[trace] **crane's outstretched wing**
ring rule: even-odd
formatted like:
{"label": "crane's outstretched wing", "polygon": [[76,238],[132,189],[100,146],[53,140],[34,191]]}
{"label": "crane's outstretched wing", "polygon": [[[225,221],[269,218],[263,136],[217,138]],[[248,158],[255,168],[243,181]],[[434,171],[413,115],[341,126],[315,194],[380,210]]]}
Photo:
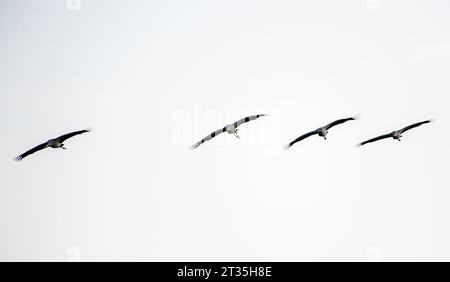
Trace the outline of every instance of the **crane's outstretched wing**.
{"label": "crane's outstretched wing", "polygon": [[254,115],[243,118],[239,120],[234,123],[234,127],[236,128],[241,125],[248,122],[264,116],[266,116],[266,114],[261,114],[257,115]]}
{"label": "crane's outstretched wing", "polygon": [[358,145],[360,146],[380,140],[387,138],[393,137],[393,133],[389,133],[389,134],[382,135],[368,140],[360,143]]}
{"label": "crane's outstretched wing", "polygon": [[314,130],[299,137],[293,141],[289,143],[286,147],[286,149],[290,148],[292,146],[296,143],[315,134],[318,134],[318,130]]}
{"label": "crane's outstretched wing", "polygon": [[47,143],[43,143],[31,149],[24,153],[19,156],[18,156],[13,160],[17,161],[21,161],[24,158],[36,152],[46,148],[47,147]]}
{"label": "crane's outstretched wing", "polygon": [[74,136],[88,132],[92,131],[90,130],[92,129],[84,129],[86,130],[82,130],[73,132],[60,136],[57,138],[56,139],[61,143],[62,143],[66,140]]}
{"label": "crane's outstretched wing", "polygon": [[433,120],[427,120],[425,121],[419,122],[408,126],[403,128],[403,129],[400,130],[400,133],[403,133],[409,130],[419,126],[423,124],[429,123]]}
{"label": "crane's outstretched wing", "polygon": [[332,122],[329,124],[325,126],[326,131],[327,130],[335,126],[346,122],[352,120],[357,120],[359,118],[358,115],[350,118],[348,118],[340,119]]}
{"label": "crane's outstretched wing", "polygon": [[226,132],[226,127],[222,128],[224,129],[220,129],[213,132],[207,136],[203,138],[203,139],[196,143],[190,148],[195,149],[202,144],[207,141],[210,140],[220,134],[224,132]]}

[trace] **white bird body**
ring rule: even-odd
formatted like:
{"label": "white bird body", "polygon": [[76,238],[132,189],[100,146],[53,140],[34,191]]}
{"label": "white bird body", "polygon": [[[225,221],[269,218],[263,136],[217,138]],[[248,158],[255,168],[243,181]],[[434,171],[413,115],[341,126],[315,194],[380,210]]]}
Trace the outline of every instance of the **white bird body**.
{"label": "white bird body", "polygon": [[238,129],[238,128],[233,125],[235,124],[230,124],[226,126],[226,132],[230,134],[233,134],[235,137],[240,138],[238,134],[237,135]]}
{"label": "white bird body", "polygon": [[235,134],[237,130],[237,128],[235,128],[233,124],[230,124],[226,126],[226,132],[230,134]]}

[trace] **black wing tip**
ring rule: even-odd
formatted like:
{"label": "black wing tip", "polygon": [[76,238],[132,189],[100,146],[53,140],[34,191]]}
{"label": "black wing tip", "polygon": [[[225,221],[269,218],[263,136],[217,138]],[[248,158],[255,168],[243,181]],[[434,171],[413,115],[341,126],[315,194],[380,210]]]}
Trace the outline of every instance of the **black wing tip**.
{"label": "black wing tip", "polygon": [[429,119],[427,120],[426,120],[416,123],[420,125],[422,124],[425,124],[430,123],[435,121],[435,119]]}
{"label": "black wing tip", "polygon": [[286,150],[290,149],[292,145],[290,144],[285,144],[287,145],[283,145],[283,149]]}
{"label": "black wing tip", "polygon": [[24,157],[23,158],[20,154],[20,156],[15,157],[14,156],[13,161],[19,162],[22,161]]}
{"label": "black wing tip", "polygon": [[353,120],[359,120],[361,117],[362,116],[358,113],[351,118]]}

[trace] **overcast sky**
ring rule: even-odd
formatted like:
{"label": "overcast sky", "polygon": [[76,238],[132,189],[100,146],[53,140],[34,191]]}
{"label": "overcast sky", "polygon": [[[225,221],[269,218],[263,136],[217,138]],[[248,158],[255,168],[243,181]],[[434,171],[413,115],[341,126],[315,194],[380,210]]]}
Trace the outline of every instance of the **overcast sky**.
{"label": "overcast sky", "polygon": [[[0,1],[0,260],[272,260],[339,259],[371,260],[450,258],[450,181],[447,175],[450,163],[450,79],[450,2],[445,0],[421,1],[404,0],[292,1],[233,0],[227,1],[82,1],[69,5],[65,0],[27,1]],[[65,141],[68,150],[47,149],[16,163],[12,158],[52,137],[91,126],[95,131]],[[240,139],[224,133],[193,151],[188,147],[216,129],[250,114],[271,114],[240,127]],[[315,135],[286,151],[281,147],[300,135],[336,119],[360,113],[362,119],[333,128],[325,141]],[[437,121],[405,133],[402,142],[386,140],[356,148],[356,143],[431,117]]]}

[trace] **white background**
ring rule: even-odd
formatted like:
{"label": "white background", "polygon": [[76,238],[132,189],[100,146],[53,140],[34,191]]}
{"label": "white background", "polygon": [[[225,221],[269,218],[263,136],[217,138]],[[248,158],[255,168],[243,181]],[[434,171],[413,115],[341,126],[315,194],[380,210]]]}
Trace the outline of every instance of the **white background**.
{"label": "white background", "polygon": [[[445,259],[450,257],[450,188],[448,174],[450,155],[449,85],[450,65],[450,2],[398,0],[298,1],[105,1],[81,1],[79,6],[68,5],[64,0],[30,1],[0,1],[0,260],[350,260]],[[11,158],[48,139],[91,126],[95,131],[66,141],[67,151],[47,149],[16,163]],[[271,115],[241,126],[239,139],[224,133],[193,151],[188,147],[216,129],[245,116],[262,113]],[[360,112],[361,119],[331,129],[327,141],[314,136],[285,151],[281,147],[298,136],[338,118],[348,117]],[[385,140],[356,149],[356,143],[431,117],[437,121],[405,133],[402,142]]]}

